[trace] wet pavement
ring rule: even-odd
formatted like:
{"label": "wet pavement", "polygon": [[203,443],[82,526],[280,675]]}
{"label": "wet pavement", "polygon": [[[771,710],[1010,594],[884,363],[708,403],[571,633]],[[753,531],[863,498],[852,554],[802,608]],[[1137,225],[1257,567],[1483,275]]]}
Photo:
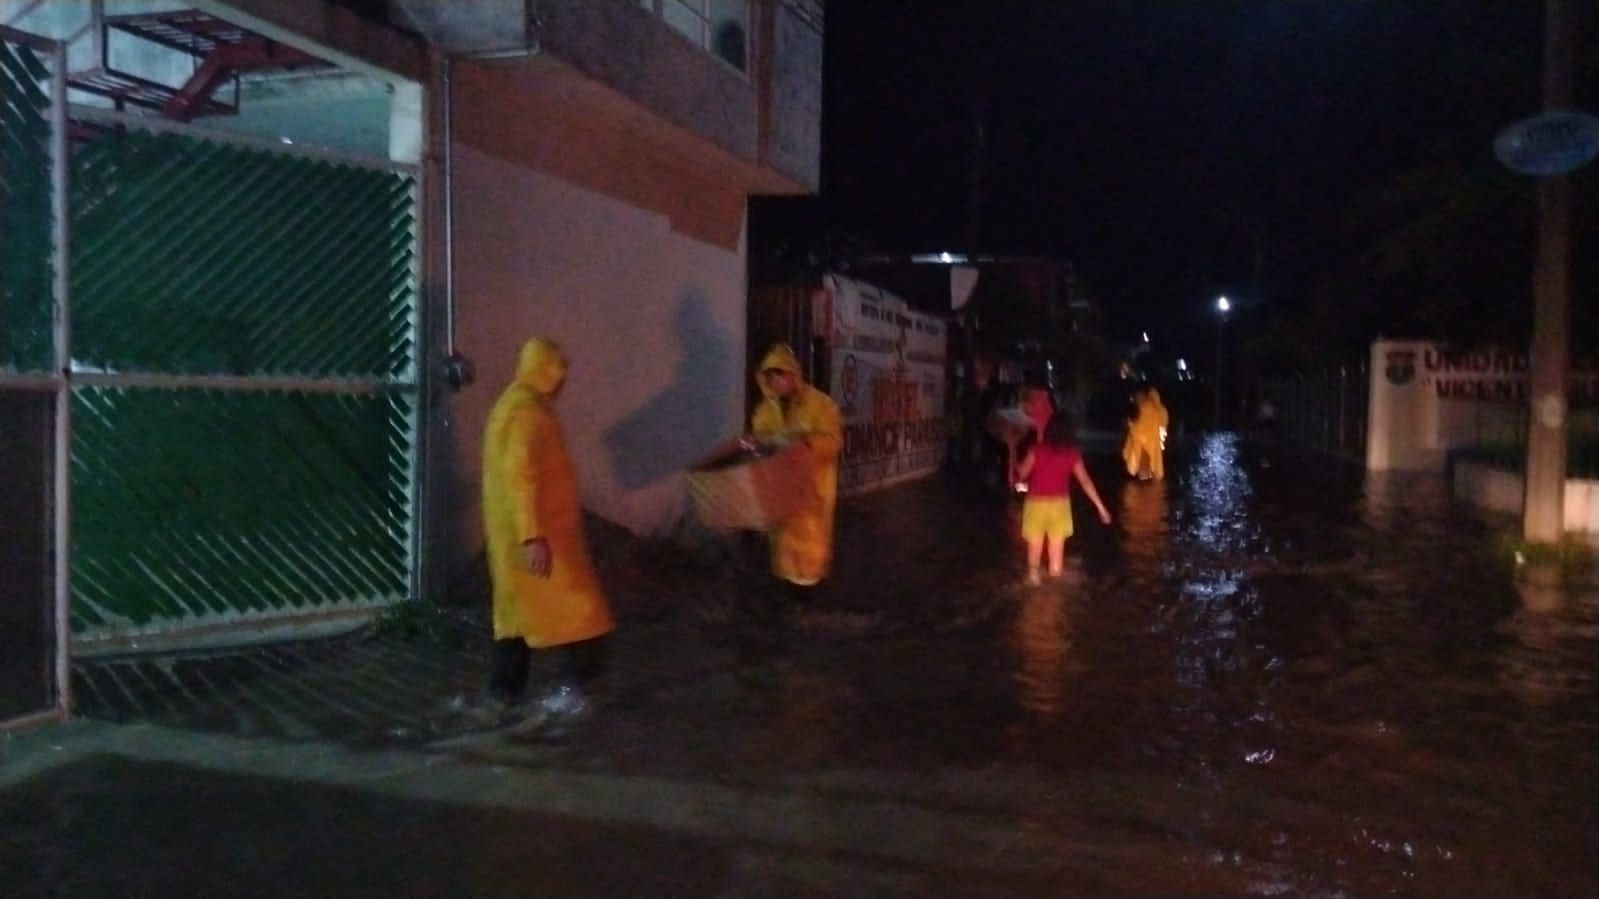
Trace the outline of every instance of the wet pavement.
{"label": "wet pavement", "polygon": [[481,684],[487,661],[481,614],[445,615],[408,638],[391,630],[241,652],[79,662],[74,675],[81,720],[0,743],[0,896],[426,896],[633,895],[732,896],[1599,896],[1599,587],[1525,596],[1512,582],[1492,526],[1449,499],[1441,477],[1368,479],[1359,471],[1285,457],[1217,435],[1174,448],[1165,484],[1127,483],[1108,454],[1089,461],[1116,521],[1105,529],[1080,505],[1065,579],[1025,588],[1014,505],[934,478],[844,503],[836,569],[785,658],[743,665],[723,639],[727,583],[700,560],[656,558],[610,571],[626,624],[616,637],[613,701],[564,743],[466,731],[446,710],[449,698]]}

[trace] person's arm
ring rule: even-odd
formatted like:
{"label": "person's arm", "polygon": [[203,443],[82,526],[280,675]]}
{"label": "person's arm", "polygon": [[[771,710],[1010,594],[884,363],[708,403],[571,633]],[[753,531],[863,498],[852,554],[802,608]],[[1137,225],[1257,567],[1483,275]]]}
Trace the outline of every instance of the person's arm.
{"label": "person's arm", "polygon": [[511,496],[511,506],[518,541],[523,550],[525,564],[536,576],[545,577],[550,573],[553,561],[538,513],[539,459],[547,430],[545,413],[531,407],[524,407],[511,412],[507,422],[504,447],[499,463],[504,466],[503,475]]}
{"label": "person's arm", "polygon": [[758,438],[768,438],[781,433],[784,429],[784,425],[781,408],[776,402],[763,399],[756,406],[752,413],[750,421],[750,434]]}
{"label": "person's arm", "polygon": [[745,451],[755,451],[763,444],[770,444],[781,435],[784,427],[781,408],[777,403],[764,399],[757,403],[750,416],[748,431],[737,439],[736,446]]}
{"label": "person's arm", "polygon": [[1111,515],[1101,498],[1082,460],[1080,458],[1074,463],[1073,474],[1087,496],[1098,512],[1100,520],[1103,524],[1109,524],[1111,520]]}
{"label": "person's arm", "polygon": [[1030,475],[1036,463],[1036,454],[1029,449],[1017,465],[1015,471],[1015,482],[1019,483],[1026,480]]}
{"label": "person's arm", "polygon": [[822,396],[817,399],[815,410],[808,427],[799,437],[805,442],[821,464],[833,464],[841,453],[843,443],[842,422],[841,415],[835,403],[829,398]]}

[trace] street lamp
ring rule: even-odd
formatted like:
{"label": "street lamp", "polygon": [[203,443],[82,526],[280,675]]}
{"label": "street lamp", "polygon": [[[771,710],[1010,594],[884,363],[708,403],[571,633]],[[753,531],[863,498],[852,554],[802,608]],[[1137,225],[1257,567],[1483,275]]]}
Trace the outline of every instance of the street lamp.
{"label": "street lamp", "polygon": [[1223,331],[1227,316],[1231,306],[1229,299],[1225,296],[1219,296],[1216,301],[1217,317],[1217,331],[1214,378],[1214,426],[1219,431],[1221,427],[1221,396],[1222,374],[1223,344]]}

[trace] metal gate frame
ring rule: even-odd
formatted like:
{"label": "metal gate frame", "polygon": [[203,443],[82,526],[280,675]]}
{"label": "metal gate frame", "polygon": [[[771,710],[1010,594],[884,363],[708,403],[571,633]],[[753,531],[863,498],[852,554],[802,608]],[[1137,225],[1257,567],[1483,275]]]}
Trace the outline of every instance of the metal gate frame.
{"label": "metal gate frame", "polygon": [[[423,471],[426,411],[423,372],[427,341],[423,323],[426,301],[422,283],[424,166],[303,147],[103,109],[78,106],[64,109],[63,130],[74,121],[117,126],[144,132],[167,133],[289,157],[315,160],[410,176],[415,180],[411,278],[417,295],[408,324],[413,346],[405,370],[392,378],[351,378],[134,372],[120,373],[75,370],[70,359],[70,273],[64,263],[58,271],[63,349],[58,405],[71,406],[74,387],[197,388],[227,392],[288,390],[339,395],[409,394],[414,400],[410,415],[413,440],[410,456],[409,532],[406,536],[408,599],[420,597]],[[202,648],[289,636],[304,637],[346,629],[352,620],[366,620],[380,605],[375,603],[357,608],[337,607],[297,616],[265,616],[228,625],[142,631],[125,635],[74,640],[71,633],[71,559],[63,559],[66,570],[59,588],[66,591],[59,614],[66,630],[64,637],[82,656],[131,651]],[[64,217],[69,217],[70,157],[62,154],[58,201]],[[64,428],[58,454],[70,480],[71,428]],[[70,504],[59,506],[61,541],[70,538]],[[251,639],[240,639],[245,628],[253,628]]]}
{"label": "metal gate frame", "polygon": [[70,394],[67,371],[69,366],[68,267],[69,234],[66,62],[66,44],[0,25],[0,39],[32,49],[50,58],[50,144],[53,229],[52,346],[48,373],[0,373],[0,386],[50,393],[54,401],[54,427],[48,507],[53,521],[45,522],[45,531],[51,535],[51,573],[54,598],[54,704],[35,713],[0,722],[0,731],[25,728],[66,718],[72,709],[70,638],[70,516],[66,511],[70,505]]}
{"label": "metal gate frame", "polygon": [[[0,720],[0,733],[66,720],[74,709],[70,678],[75,655],[90,651],[73,640],[72,409],[76,387],[199,387],[226,391],[253,390],[408,396],[409,445],[403,465],[409,475],[404,580],[407,600],[419,598],[425,590],[423,552],[428,526],[424,517],[427,486],[424,468],[432,439],[427,424],[432,404],[428,391],[429,295],[423,278],[428,266],[426,235],[430,182],[427,163],[406,164],[392,160],[308,149],[145,117],[69,105],[67,89],[68,43],[0,25],[0,39],[38,54],[49,66],[48,97],[49,208],[51,212],[50,357],[38,365],[0,371],[0,389],[46,395],[53,413],[43,487],[46,497],[45,520],[39,523],[51,556],[44,572],[51,579],[39,601],[52,629],[49,645],[28,648],[50,656],[40,661],[51,666],[40,710]],[[71,254],[73,225],[70,130],[79,119],[145,131],[168,131],[215,143],[232,144],[277,155],[312,159],[405,175],[413,181],[410,276],[414,296],[406,322],[412,343],[403,370],[379,377],[333,378],[75,371],[72,354]],[[306,618],[327,618],[327,613],[277,621],[304,636]],[[354,611],[368,617],[382,606],[374,602]],[[143,649],[153,643],[142,633],[133,641]],[[177,642],[194,634],[180,630],[171,633]],[[329,613],[334,616],[351,611],[340,608]]]}

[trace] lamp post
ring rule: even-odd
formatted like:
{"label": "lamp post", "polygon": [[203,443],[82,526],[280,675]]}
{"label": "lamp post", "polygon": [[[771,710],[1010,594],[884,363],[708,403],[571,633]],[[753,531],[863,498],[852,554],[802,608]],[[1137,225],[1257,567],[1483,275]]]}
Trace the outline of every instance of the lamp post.
{"label": "lamp post", "polygon": [[1221,416],[1222,402],[1221,398],[1224,327],[1231,304],[1226,296],[1219,296],[1216,301],[1217,319],[1216,346],[1214,372],[1214,426],[1217,430],[1221,430]]}

